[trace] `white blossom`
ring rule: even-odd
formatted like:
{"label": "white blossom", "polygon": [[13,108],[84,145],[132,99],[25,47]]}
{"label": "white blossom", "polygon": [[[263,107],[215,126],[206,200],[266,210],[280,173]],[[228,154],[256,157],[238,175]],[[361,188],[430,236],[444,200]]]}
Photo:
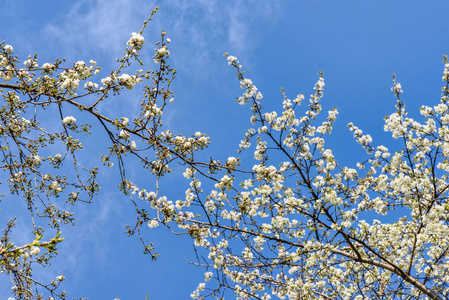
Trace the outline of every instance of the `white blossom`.
{"label": "white blossom", "polygon": [[157,220],[152,220],[148,222],[148,227],[153,228],[158,226],[159,224]]}
{"label": "white blossom", "polygon": [[76,118],[75,118],[72,116],[69,116],[65,117],[62,121],[62,123],[66,125],[74,123],[76,123]]}

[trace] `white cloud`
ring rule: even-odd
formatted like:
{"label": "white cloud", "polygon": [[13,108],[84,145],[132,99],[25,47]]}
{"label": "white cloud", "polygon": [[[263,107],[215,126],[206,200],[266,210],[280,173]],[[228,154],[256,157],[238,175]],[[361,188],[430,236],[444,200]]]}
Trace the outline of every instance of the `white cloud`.
{"label": "white cloud", "polygon": [[259,28],[267,28],[271,22],[276,22],[281,14],[282,4],[278,1],[266,1],[262,3],[258,1],[244,1],[240,0],[230,1],[221,1],[195,0],[191,1],[174,0],[164,2],[161,9],[162,18],[157,22],[168,23],[167,31],[182,48],[176,52],[176,56],[182,64],[189,64],[193,66],[210,64],[213,58],[226,52],[230,52],[241,57],[254,51],[254,46],[261,42],[261,36],[249,34],[251,32],[261,32]]}
{"label": "white cloud", "polygon": [[118,55],[123,51],[124,44],[132,32],[139,30],[143,22],[149,15],[146,10],[140,8],[146,6],[144,1],[133,1],[133,5],[129,5],[129,1],[98,0],[96,1],[79,1],[68,11],[66,16],[61,17],[63,22],[56,24],[48,24],[44,30],[45,36],[50,36],[54,39],[64,42],[67,49],[73,49],[74,52],[80,51],[89,53],[93,49],[100,50]]}
{"label": "white cloud", "polygon": [[93,50],[103,51],[108,55],[112,54],[119,55],[123,50],[124,44],[131,32],[139,30],[142,24],[156,4],[160,4],[161,8],[148,27],[152,35],[150,42],[156,41],[158,34],[163,27],[178,47],[176,56],[180,63],[207,64],[212,57],[225,51],[236,52],[236,56],[251,50],[261,37],[249,34],[259,27],[266,28],[271,23],[277,21],[281,14],[282,2],[271,0],[262,2],[253,0],[246,1],[242,0],[228,1],[193,0],[189,1],[178,0],[156,1],[149,1],[137,0],[132,2],[119,0],[84,0],[76,3],[69,11],[66,16],[61,17],[63,22],[56,24],[49,24],[45,29],[43,34],[59,41],[74,53],[84,52],[89,53]]}

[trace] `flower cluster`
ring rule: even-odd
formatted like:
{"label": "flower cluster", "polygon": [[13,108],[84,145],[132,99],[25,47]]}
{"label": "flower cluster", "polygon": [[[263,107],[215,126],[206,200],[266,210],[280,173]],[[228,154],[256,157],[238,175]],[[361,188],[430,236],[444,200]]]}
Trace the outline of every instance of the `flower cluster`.
{"label": "flower cluster", "polygon": [[135,32],[133,32],[130,39],[128,40],[127,45],[130,47],[135,48],[133,49],[137,51],[140,50],[142,48],[145,42],[145,41],[144,37],[140,34]]}
{"label": "flower cluster", "polygon": [[237,100],[238,103],[242,105],[247,103],[248,99],[254,98],[258,100],[260,100],[263,98],[262,94],[258,91],[257,87],[254,85],[250,79],[244,78],[240,83],[240,87],[245,90],[244,94],[240,97]]}
{"label": "flower cluster", "polygon": [[[208,173],[201,172],[200,163],[193,163],[183,174],[191,182],[184,201],[179,200],[169,216],[195,240],[195,245],[207,249],[210,266],[221,273],[214,278],[219,282],[224,277],[239,299],[259,298],[312,299],[321,297],[362,299],[380,294],[393,298],[399,293],[412,297],[445,295],[436,288],[428,289],[417,283],[424,277],[437,286],[449,289],[449,278],[444,271],[449,267],[449,256],[446,251],[449,233],[447,223],[449,211],[445,202],[448,175],[438,170],[449,170],[449,133],[445,89],[440,103],[432,107],[422,107],[421,112],[425,119],[422,123],[409,118],[402,102],[399,98],[396,111],[385,119],[385,130],[390,131],[394,138],[404,137],[404,150],[391,153],[384,145],[374,146],[372,138],[352,123],[347,124],[358,143],[366,150],[369,157],[364,163],[356,163],[361,171],[348,167],[340,167],[333,151],[325,147],[325,134],[331,133],[338,114],[335,108],[328,111],[326,120],[315,126],[321,112],[324,81],[320,76],[307,109],[298,119],[298,108],[305,97],[300,94],[293,101],[284,96],[282,113],[263,111],[255,94],[257,90],[251,80],[243,77],[236,57],[227,56],[229,65],[237,68],[241,88],[246,89],[245,96],[239,98],[239,103],[253,102],[251,124],[260,126],[248,130],[241,144],[241,149],[251,148],[251,140],[255,139],[254,158],[256,162],[249,171],[235,167],[241,164],[241,158],[229,157],[223,167],[218,161],[210,159]],[[200,300],[214,274],[210,273],[190,296]],[[216,181],[213,189],[204,196],[199,176]],[[409,214],[405,217],[395,216],[396,207],[407,207]],[[402,86],[394,81],[393,93],[398,99],[402,91]],[[178,135],[176,144],[182,151],[182,144],[190,143],[187,138]],[[387,215],[393,222],[381,222],[375,219],[376,215]],[[240,191],[237,185],[238,179],[246,172],[251,173],[251,177],[242,178]],[[404,287],[395,286],[395,280],[404,280]],[[403,278],[406,269],[410,277]],[[198,206],[203,209],[198,211],[193,208]],[[222,167],[226,174],[219,174]],[[278,160],[277,166],[271,162]]]}
{"label": "flower cluster", "polygon": [[65,117],[62,121],[63,124],[67,125],[72,123],[76,123],[76,118],[72,116],[68,116],[66,117]]}
{"label": "flower cluster", "polygon": [[[96,62],[91,60],[88,65],[83,61],[79,61],[75,62],[73,68],[65,70],[60,75],[59,80],[62,89],[70,93],[74,93],[80,85],[80,81],[85,79],[95,74],[98,74],[99,70],[96,66]],[[52,71],[55,65],[47,64],[41,68],[45,71]],[[96,85],[93,83],[87,83],[86,89]]]}
{"label": "flower cluster", "polygon": [[138,83],[142,82],[144,80],[141,78],[136,77],[138,76],[131,76],[127,74],[123,74],[117,78],[121,84],[127,88],[127,89],[131,89]]}

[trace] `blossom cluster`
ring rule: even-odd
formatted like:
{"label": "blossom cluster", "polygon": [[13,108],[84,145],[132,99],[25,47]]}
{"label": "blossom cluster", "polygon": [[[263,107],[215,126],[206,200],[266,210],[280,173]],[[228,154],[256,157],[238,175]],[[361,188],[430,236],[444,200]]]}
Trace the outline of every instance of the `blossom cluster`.
{"label": "blossom cluster", "polygon": [[134,51],[136,51],[140,50],[143,46],[145,42],[145,41],[144,37],[140,34],[135,32],[132,32],[131,37],[128,41],[127,44],[128,46],[133,48]]}
{"label": "blossom cluster", "polygon": [[[432,107],[425,106],[421,110],[424,121],[420,122],[408,117],[404,104],[398,96],[403,93],[401,85],[395,81],[392,90],[397,100],[397,111],[386,118],[384,129],[392,133],[393,138],[403,138],[404,150],[392,152],[383,145],[375,146],[371,136],[352,123],[347,124],[355,139],[366,151],[369,158],[355,167],[340,167],[337,158],[331,149],[325,147],[325,135],[331,133],[339,111],[334,108],[328,111],[326,119],[315,126],[323,110],[322,102],[324,81],[321,75],[315,86],[315,94],[310,96],[308,108],[299,118],[298,108],[305,98],[301,93],[293,101],[284,96],[282,112],[263,111],[257,96],[258,91],[251,80],[243,77],[237,57],[227,56],[229,64],[237,69],[240,85],[246,92],[237,101],[242,104],[252,101],[250,123],[259,127],[249,129],[241,143],[241,150],[254,147],[254,165],[245,172],[240,157],[229,157],[224,165],[213,159],[208,164],[209,172],[205,174],[198,163],[190,163],[183,176],[190,181],[185,200],[157,202],[158,212],[164,214],[158,221],[187,232],[194,240],[196,246],[207,250],[211,268],[218,270],[221,275],[209,274],[191,295],[192,299],[202,299],[212,277],[219,281],[222,275],[238,299],[269,299],[273,297],[284,299],[315,299],[320,297],[350,299],[363,299],[381,294],[393,298],[399,293],[412,297],[446,295],[449,288],[449,277],[444,270],[449,269],[449,256],[446,252],[449,234],[448,217],[449,211],[445,202],[448,175],[438,170],[449,170],[449,147],[448,110],[445,88],[440,103]],[[183,152],[182,144],[190,144],[188,138],[177,136],[176,151]],[[212,179],[214,183],[209,192],[205,192],[200,177],[206,180]],[[435,288],[428,289],[417,283],[422,278],[427,278]],[[375,215],[388,215],[392,222],[379,222]],[[394,215],[397,207],[404,207],[406,217]],[[446,64],[443,79],[449,82]],[[394,285],[397,279],[403,281],[403,286]],[[411,276],[404,279],[405,269]],[[165,203],[166,208],[158,206]]]}

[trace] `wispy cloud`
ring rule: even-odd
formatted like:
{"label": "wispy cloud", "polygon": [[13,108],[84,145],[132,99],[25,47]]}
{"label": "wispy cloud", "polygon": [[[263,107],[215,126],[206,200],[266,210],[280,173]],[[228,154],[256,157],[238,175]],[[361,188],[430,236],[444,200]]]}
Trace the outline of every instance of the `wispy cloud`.
{"label": "wispy cloud", "polygon": [[249,34],[258,26],[269,27],[271,22],[276,22],[281,14],[283,5],[279,1],[271,0],[262,2],[253,0],[218,1],[200,0],[182,1],[184,0],[151,1],[135,0],[131,5],[129,1],[113,0],[102,0],[90,1],[79,1],[70,8],[66,15],[60,17],[61,22],[50,24],[44,28],[44,34],[50,39],[57,40],[73,53],[91,53],[94,49],[108,55],[113,54],[118,55],[122,52],[123,46],[131,32],[139,29],[143,20],[149,16],[151,10],[157,5],[161,4],[161,9],[150,26],[159,30],[164,28],[176,42],[177,54],[176,59],[178,64],[206,64],[210,61],[212,56],[221,55],[224,50],[242,54],[252,51],[252,47],[257,44],[260,37]]}
{"label": "wispy cloud", "polygon": [[60,17],[60,22],[47,25],[44,29],[44,35],[52,39],[57,40],[64,44],[66,49],[72,49],[73,53],[80,52],[89,53],[93,50],[99,50],[109,54],[113,53],[118,55],[123,51],[123,47],[131,32],[140,29],[144,19],[148,17],[151,10],[145,8],[149,6],[143,1],[135,0],[132,5],[127,1],[118,1],[99,0],[95,1],[79,1],[70,8],[66,15]]}
{"label": "wispy cloud", "polygon": [[168,33],[175,38],[180,49],[176,53],[175,61],[177,65],[188,67],[209,65],[212,60],[218,55],[222,55],[226,50],[237,55],[250,57],[256,45],[260,42],[261,37],[249,33],[259,26],[268,27],[271,22],[276,22],[282,13],[282,4],[278,1],[266,1],[262,4],[258,1],[222,1],[194,0],[190,1],[172,0],[163,2],[161,9],[162,18],[156,20],[166,25]]}

